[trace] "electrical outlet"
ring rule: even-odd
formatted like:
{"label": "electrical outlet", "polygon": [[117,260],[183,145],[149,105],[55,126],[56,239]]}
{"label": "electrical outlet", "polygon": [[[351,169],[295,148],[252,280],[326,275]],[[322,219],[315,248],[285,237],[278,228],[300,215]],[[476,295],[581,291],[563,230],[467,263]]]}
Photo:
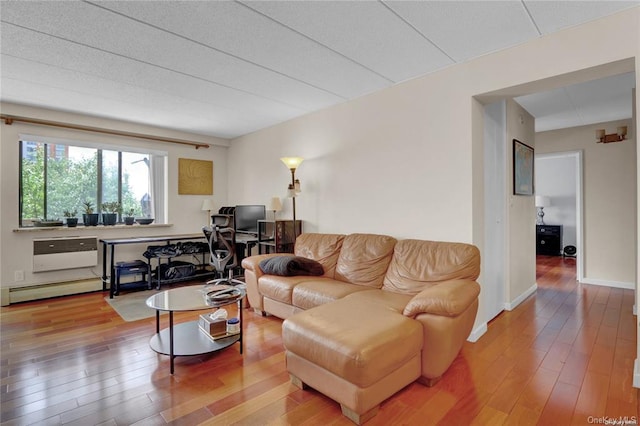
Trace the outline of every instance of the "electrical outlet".
{"label": "electrical outlet", "polygon": [[16,270],[14,273],[14,280],[15,282],[24,281],[24,271],[22,270]]}

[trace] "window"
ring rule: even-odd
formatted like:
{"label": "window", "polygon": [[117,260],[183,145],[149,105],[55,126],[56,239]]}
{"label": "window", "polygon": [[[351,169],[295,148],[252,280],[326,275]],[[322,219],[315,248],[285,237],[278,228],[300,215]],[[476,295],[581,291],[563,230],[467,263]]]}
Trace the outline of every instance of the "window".
{"label": "window", "polygon": [[36,137],[28,138],[22,137],[20,144],[20,168],[19,209],[20,227],[30,227],[38,220],[48,220],[63,219],[65,211],[77,211],[77,216],[81,221],[85,202],[91,202],[95,213],[102,213],[102,203],[120,202],[121,212],[128,216],[132,210],[135,217],[153,217],[156,223],[165,223],[163,203],[165,196],[164,179],[166,159],[166,153],[148,152],[130,148],[104,149],[89,143],[62,142]]}

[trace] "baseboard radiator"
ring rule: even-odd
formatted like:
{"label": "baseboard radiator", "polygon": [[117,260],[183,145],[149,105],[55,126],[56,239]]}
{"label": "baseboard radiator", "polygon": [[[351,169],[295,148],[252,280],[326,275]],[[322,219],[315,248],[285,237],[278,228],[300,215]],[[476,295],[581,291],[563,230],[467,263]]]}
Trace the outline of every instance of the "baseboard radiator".
{"label": "baseboard radiator", "polygon": [[60,238],[38,239],[33,239],[33,272],[40,272],[70,269],[96,266],[98,262],[97,237],[93,236],[91,237],[66,237]]}
{"label": "baseboard radiator", "polygon": [[91,279],[43,284],[21,287],[8,288],[8,295],[3,296],[2,305],[4,305],[22,302],[83,293],[102,290],[102,280],[99,278],[93,278]]}

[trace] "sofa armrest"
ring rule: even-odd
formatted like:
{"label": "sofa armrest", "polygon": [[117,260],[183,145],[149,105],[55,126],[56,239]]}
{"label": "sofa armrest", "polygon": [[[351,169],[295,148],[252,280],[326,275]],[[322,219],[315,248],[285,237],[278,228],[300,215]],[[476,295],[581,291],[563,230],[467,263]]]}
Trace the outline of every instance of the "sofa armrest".
{"label": "sofa armrest", "polygon": [[480,292],[480,287],[477,282],[469,280],[452,280],[445,281],[423,290],[412,298],[406,306],[403,312],[404,316],[414,317],[421,313],[425,313],[443,316],[454,317],[459,315],[467,309],[477,298]]}
{"label": "sofa armrest", "polygon": [[255,273],[257,278],[263,275],[262,271],[259,266],[260,262],[265,259],[275,257],[282,256],[282,253],[271,253],[269,254],[255,255],[244,258],[241,263],[243,269],[251,271]]}
{"label": "sofa armrest", "polygon": [[260,262],[264,259],[272,257],[281,256],[281,253],[271,253],[273,254],[255,255],[247,257],[242,260],[241,264],[244,269],[244,275],[246,286],[247,296],[249,304],[253,309],[264,312],[263,299],[258,288],[258,281],[260,277],[264,275],[259,266]]}

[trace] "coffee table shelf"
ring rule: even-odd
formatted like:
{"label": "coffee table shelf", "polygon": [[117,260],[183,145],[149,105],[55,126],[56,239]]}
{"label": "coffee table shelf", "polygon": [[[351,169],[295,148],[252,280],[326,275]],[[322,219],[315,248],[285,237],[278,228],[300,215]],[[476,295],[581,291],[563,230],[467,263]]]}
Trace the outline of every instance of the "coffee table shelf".
{"label": "coffee table shelf", "polygon": [[[174,325],[174,356],[188,356],[205,354],[214,352],[229,347],[240,340],[240,334],[231,335],[220,339],[214,340],[198,327],[198,321],[193,321]],[[151,338],[150,345],[155,352],[166,355],[170,355],[171,350],[170,345],[170,330],[167,328],[162,330]]]}

